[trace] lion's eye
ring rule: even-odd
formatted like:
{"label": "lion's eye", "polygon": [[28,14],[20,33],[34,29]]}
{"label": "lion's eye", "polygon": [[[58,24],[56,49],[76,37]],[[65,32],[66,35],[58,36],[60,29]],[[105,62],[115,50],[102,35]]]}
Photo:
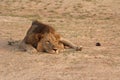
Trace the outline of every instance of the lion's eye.
{"label": "lion's eye", "polygon": [[51,43],[49,42],[51,41],[46,41],[47,44]]}

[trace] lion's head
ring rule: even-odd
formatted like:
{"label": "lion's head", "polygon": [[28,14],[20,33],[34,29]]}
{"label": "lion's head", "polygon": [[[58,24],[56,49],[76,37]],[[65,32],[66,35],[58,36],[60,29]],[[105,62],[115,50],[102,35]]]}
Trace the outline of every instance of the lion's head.
{"label": "lion's head", "polygon": [[40,51],[51,53],[57,53],[61,50],[59,49],[63,49],[63,44],[60,43],[60,35],[59,34],[47,33],[43,35],[42,36],[39,42],[38,41],[37,50]]}

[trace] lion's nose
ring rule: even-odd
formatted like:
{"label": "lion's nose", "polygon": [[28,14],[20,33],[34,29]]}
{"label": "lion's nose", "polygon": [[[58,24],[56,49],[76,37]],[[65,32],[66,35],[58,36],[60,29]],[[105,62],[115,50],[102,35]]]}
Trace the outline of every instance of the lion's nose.
{"label": "lion's nose", "polygon": [[52,50],[57,51],[57,49],[55,48]]}

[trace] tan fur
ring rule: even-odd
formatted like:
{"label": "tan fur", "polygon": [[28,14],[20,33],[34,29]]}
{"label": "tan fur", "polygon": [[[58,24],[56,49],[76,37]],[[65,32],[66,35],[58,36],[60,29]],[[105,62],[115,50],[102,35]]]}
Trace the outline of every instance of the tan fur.
{"label": "tan fur", "polygon": [[63,38],[61,38],[61,37],[54,29],[54,28],[48,25],[41,23],[38,21],[34,21],[33,20],[32,25],[29,30],[28,30],[26,35],[25,37],[20,44],[20,48],[24,51],[42,52],[54,53],[58,53],[60,50],[64,49],[64,46],[67,46],[76,50],[81,50],[81,48],[76,46],[76,45],[69,41]]}

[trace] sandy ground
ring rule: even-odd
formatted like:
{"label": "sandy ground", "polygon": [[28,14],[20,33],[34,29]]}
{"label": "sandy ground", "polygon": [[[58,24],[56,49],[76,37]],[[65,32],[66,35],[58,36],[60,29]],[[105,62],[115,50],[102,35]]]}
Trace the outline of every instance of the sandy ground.
{"label": "sandy ground", "polygon": [[[120,0],[1,0],[0,3],[0,80],[120,80]],[[23,52],[19,51],[18,47],[16,46],[10,46],[8,45],[8,41],[13,40],[22,40],[25,35],[26,32],[30,26],[33,19],[37,19],[45,23],[53,26],[62,36],[67,38],[79,46],[83,45],[83,50],[79,52],[78,52],[71,50],[67,50],[62,53],[58,54],[35,53]],[[96,42],[101,42],[101,46],[95,46]]]}

